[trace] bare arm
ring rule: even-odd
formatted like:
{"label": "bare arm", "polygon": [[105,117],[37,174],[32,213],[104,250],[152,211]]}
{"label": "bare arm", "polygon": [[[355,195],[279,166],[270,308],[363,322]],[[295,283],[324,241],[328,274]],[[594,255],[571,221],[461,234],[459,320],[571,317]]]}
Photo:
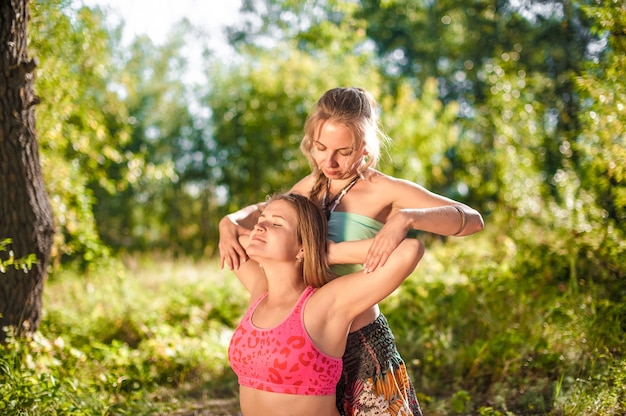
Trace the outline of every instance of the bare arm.
{"label": "bare arm", "polygon": [[245,263],[248,259],[247,255],[239,240],[240,236],[249,234],[258,218],[260,210],[264,204],[259,203],[245,207],[238,211],[221,218],[219,225],[219,236],[220,268],[223,268],[225,264],[232,270],[238,269],[241,264]]}
{"label": "bare arm", "polygon": [[400,217],[404,222],[405,226],[409,229],[420,230],[446,236],[463,236],[470,235],[482,230],[485,226],[482,217],[478,211],[462,203],[432,192],[421,186],[406,180],[394,178],[387,178],[386,185],[392,195],[394,208],[391,217]]}
{"label": "bare arm", "polygon": [[[251,294],[251,299],[255,299],[259,296],[267,291],[267,279],[263,269],[259,265],[256,261],[249,259],[247,261],[241,264],[238,268],[233,270],[234,273],[246,289]],[[249,235],[240,236],[239,241],[240,245],[245,249],[249,242]]]}
{"label": "bare arm", "polygon": [[392,253],[385,265],[367,273],[363,271],[352,273],[334,280],[328,284],[336,291],[335,295],[337,299],[336,306],[353,319],[361,313],[381,301],[399,287],[402,282],[412,273],[424,254],[424,247],[418,239],[404,239]]}
{"label": "bare arm", "polygon": [[383,187],[389,196],[393,207],[382,228],[375,237],[374,241],[369,250],[364,264],[367,269],[374,269],[383,265],[392,251],[406,237],[408,230],[418,230],[448,236],[464,236],[473,234],[483,229],[484,225],[482,217],[478,211],[466,205],[432,192],[418,185],[406,180],[389,177],[381,177],[379,186]]}
{"label": "bare arm", "polygon": [[399,210],[394,216],[390,217],[386,224],[394,221],[397,222],[396,226],[406,229],[407,231],[411,229],[424,231],[446,236],[465,236],[473,234],[480,231],[484,228],[484,223],[482,217],[478,211],[464,204],[458,202],[454,202],[447,205],[427,208],[404,208]]}
{"label": "bare arm", "polygon": [[337,356],[341,356],[345,349],[345,336],[348,332],[351,324],[355,317],[379,302],[393,292],[414,270],[424,252],[423,246],[417,239],[405,239],[400,244],[391,254],[386,264],[369,273],[362,271],[353,273],[337,278],[320,288],[309,301],[305,311],[305,325],[312,337],[324,351]]}
{"label": "bare arm", "polygon": [[[367,253],[374,242],[374,238],[369,239],[349,241],[336,243],[331,240],[328,240],[328,262],[330,265],[341,264],[363,264],[366,260]],[[370,269],[364,265],[364,269],[365,273],[369,273],[376,268]]]}

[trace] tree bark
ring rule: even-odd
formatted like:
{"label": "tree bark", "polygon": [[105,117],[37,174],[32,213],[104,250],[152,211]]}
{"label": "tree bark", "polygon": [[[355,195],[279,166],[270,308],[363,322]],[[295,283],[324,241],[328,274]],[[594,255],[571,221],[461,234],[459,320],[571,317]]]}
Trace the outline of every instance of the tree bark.
{"label": "tree bark", "polygon": [[[29,17],[29,0],[0,0],[0,239],[12,238],[10,249],[17,259],[34,253],[38,262],[27,272],[9,266],[5,273],[0,273],[0,326],[12,327],[17,336],[34,332],[39,326],[41,315],[43,285],[48,273],[54,231],[51,207],[43,181],[39,157],[38,142],[35,127],[35,106],[39,101],[34,91],[34,71],[37,63],[27,56],[27,28]],[[7,260],[10,251],[1,251],[0,259]],[[6,333],[0,329],[0,342],[5,341]]]}

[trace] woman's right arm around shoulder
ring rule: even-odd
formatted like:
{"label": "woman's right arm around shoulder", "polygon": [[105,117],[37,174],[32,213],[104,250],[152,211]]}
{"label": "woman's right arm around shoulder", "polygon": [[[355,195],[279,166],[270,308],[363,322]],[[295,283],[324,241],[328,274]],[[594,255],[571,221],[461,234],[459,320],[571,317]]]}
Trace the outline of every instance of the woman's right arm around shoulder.
{"label": "woman's right arm around shoulder", "polygon": [[262,204],[254,204],[243,208],[236,212],[225,216],[219,221],[219,238],[220,266],[222,270],[225,264],[232,270],[237,270],[240,266],[248,260],[247,254],[239,241],[240,236],[249,234],[258,219],[259,214]]}

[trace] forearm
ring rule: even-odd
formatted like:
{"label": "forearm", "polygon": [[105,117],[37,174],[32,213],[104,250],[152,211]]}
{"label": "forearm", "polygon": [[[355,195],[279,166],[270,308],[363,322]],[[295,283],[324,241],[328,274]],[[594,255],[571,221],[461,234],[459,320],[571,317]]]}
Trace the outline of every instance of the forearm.
{"label": "forearm", "polygon": [[260,214],[263,204],[254,204],[245,207],[233,213],[227,215],[225,218],[226,219],[235,224],[248,229],[252,229],[256,223]]}
{"label": "forearm", "polygon": [[329,245],[328,256],[328,260],[329,264],[360,264],[364,263],[368,251],[374,240],[372,239],[367,239],[365,240],[350,241],[337,243],[332,243]]}
{"label": "forearm", "polygon": [[470,235],[482,230],[484,227],[482,216],[475,210],[463,204],[456,204],[430,208],[410,209],[402,209],[399,212],[405,219],[409,228],[446,236],[463,236]]}

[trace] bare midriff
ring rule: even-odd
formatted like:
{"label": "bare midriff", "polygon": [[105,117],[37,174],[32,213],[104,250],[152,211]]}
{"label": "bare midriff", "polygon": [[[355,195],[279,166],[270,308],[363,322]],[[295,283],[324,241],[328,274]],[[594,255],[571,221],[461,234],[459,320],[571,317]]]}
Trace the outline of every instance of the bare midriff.
{"label": "bare midriff", "polygon": [[265,416],[269,415],[276,416],[340,416],[336,406],[336,398],[334,394],[330,395],[319,396],[297,395],[267,392],[242,386],[240,386],[240,405],[243,416]]}

